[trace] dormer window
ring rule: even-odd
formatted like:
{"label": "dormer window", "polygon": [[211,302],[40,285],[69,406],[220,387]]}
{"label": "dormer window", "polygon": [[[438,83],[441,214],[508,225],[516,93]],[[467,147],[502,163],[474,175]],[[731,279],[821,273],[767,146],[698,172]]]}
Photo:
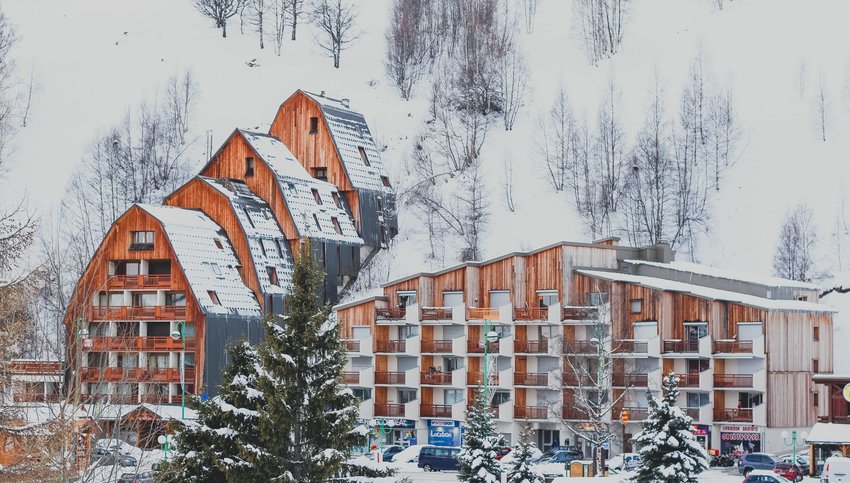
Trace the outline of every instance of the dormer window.
{"label": "dormer window", "polygon": [[341,227],[339,222],[337,218],[335,217],[331,217],[332,222],[334,226],[335,231],[339,234],[341,235],[342,233]]}
{"label": "dormer window", "polygon": [[129,250],[133,251],[148,250],[154,250],[154,231],[133,231],[131,234],[131,242]]}
{"label": "dormer window", "polygon": [[318,228],[320,232],[322,229],[316,214],[313,214],[314,221],[317,228]]}
{"label": "dormer window", "polygon": [[321,198],[319,193],[317,189],[312,189],[311,191],[313,195],[315,202],[320,205],[322,204]]}
{"label": "dormer window", "polygon": [[208,294],[213,304],[217,305],[221,305],[220,301],[215,291],[208,291]]}
{"label": "dormer window", "polygon": [[314,178],[326,181],[328,180],[327,169],[326,167],[316,167],[312,168],[312,173]]}
{"label": "dormer window", "polygon": [[214,239],[214,242],[216,246],[218,249],[222,249],[224,248],[222,243],[220,239]]}
{"label": "dormer window", "polygon": [[333,192],[332,195],[334,202],[339,209],[343,209],[343,205],[342,204],[339,196],[337,192]]}
{"label": "dormer window", "polygon": [[269,279],[270,283],[277,286],[279,285],[279,281],[275,267],[267,266],[266,269]]}
{"label": "dormer window", "polygon": [[360,146],[358,146],[358,151],[363,162],[367,167],[371,166],[370,162],[369,161],[368,156],[366,152],[364,147]]}
{"label": "dormer window", "polygon": [[245,177],[249,177],[254,175],[254,158],[252,157],[246,157],[245,160]]}
{"label": "dormer window", "polygon": [[391,187],[389,179],[387,176],[381,176],[381,181],[384,187]]}
{"label": "dormer window", "polygon": [[309,134],[316,134],[318,131],[318,117],[310,117],[310,127]]}

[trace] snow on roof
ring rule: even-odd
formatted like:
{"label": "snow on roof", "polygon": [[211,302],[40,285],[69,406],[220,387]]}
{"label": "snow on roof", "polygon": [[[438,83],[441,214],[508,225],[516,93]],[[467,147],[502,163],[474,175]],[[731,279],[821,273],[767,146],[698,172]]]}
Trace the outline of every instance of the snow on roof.
{"label": "snow on roof", "polygon": [[[93,419],[100,420],[120,419],[141,408],[149,410],[163,420],[172,419],[181,419],[182,411],[181,405],[177,404],[157,404],[142,403],[138,404],[111,404],[102,406],[96,405],[88,405],[87,409]],[[197,411],[186,406],[185,411],[186,419],[193,420],[197,419]]]}
{"label": "snow on roof", "polygon": [[[140,204],[138,206],[160,222],[189,284],[202,310],[207,314],[233,314],[243,316],[260,316],[262,312],[253,292],[245,286],[237,270],[240,264],[230,243],[223,229],[200,211],[167,206]],[[214,291],[220,303],[213,303],[209,291]],[[220,249],[216,242],[222,244]]]}
{"label": "snow on roof", "polygon": [[[813,381],[817,382],[846,381],[850,382],[850,373],[834,373],[826,374],[820,373],[822,374],[814,374],[812,377]],[[850,428],[847,429],[850,430]]]}
{"label": "snow on roof", "polygon": [[793,300],[775,300],[729,291],[710,288],[702,286],[652,277],[634,275],[617,272],[578,269],[576,272],[585,275],[611,281],[637,284],[659,290],[687,293],[704,298],[727,301],[770,310],[783,310],[821,312],[835,312],[835,309],[825,305],[810,302]]}
{"label": "snow on roof", "polygon": [[[284,294],[291,288],[294,263],[289,244],[278,224],[271,209],[267,203],[252,193],[243,181],[224,179],[215,179],[199,176],[199,178],[227,197],[246,237],[252,259],[262,292],[268,294]],[[278,285],[272,284],[267,267],[274,267],[278,280]]]}
{"label": "snow on roof", "polygon": [[723,269],[706,265],[687,262],[677,261],[665,263],[640,260],[625,260],[625,262],[637,265],[644,265],[664,268],[676,271],[703,275],[730,280],[738,281],[762,285],[770,287],[784,287],[797,288],[811,290],[819,290],[819,286],[809,283],[797,281],[776,277],[762,276],[731,270]]}
{"label": "snow on roof", "polygon": [[[393,191],[384,185],[381,176],[387,176],[385,168],[379,152],[363,115],[353,110],[341,101],[305,91],[305,94],[319,104],[348,176],[349,180],[354,188],[381,191]],[[369,166],[364,162],[359,149],[363,148]]]}
{"label": "snow on roof", "polygon": [[807,443],[822,443],[845,444],[850,443],[850,425],[846,424],[830,423],[816,423],[811,430],[806,440]]}
{"label": "snow on roof", "polygon": [[346,201],[335,185],[312,177],[308,173],[281,141],[266,134],[239,130],[257,153],[275,173],[283,196],[299,235],[313,239],[319,239],[355,245],[366,244],[357,233],[354,222],[345,205]]}

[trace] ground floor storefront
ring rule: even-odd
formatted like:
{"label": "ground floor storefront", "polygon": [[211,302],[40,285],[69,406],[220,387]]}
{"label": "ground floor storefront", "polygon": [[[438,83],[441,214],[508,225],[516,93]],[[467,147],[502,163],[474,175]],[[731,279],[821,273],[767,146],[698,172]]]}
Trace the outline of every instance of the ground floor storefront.
{"label": "ground floor storefront", "polygon": [[814,474],[819,475],[827,459],[832,456],[839,456],[850,457],[850,424],[826,423],[816,423],[806,438],[806,442],[809,446],[809,463]]}
{"label": "ground floor storefront", "polygon": [[737,454],[763,451],[764,447],[764,427],[754,425],[724,424],[718,425],[714,425],[709,434],[712,449],[719,449],[721,454]]}

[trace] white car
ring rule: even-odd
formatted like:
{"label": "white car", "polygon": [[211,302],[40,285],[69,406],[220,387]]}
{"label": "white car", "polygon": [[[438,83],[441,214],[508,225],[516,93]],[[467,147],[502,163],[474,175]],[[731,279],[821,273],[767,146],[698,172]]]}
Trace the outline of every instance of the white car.
{"label": "white car", "polygon": [[616,473],[622,471],[628,471],[636,469],[640,464],[640,455],[636,453],[623,453],[607,460],[606,465],[609,471]]}
{"label": "white car", "polygon": [[821,478],[821,483],[845,483],[850,482],[850,458],[833,456],[828,458],[825,463]]}
{"label": "white car", "polygon": [[791,483],[789,480],[774,472],[769,470],[752,470],[747,475],[744,480],[745,483]]}

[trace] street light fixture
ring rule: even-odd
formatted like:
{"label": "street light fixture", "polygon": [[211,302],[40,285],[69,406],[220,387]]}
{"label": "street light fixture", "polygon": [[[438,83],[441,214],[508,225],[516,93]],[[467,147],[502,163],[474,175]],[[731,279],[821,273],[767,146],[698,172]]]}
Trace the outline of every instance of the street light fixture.
{"label": "street light fixture", "polygon": [[180,321],[178,324],[179,330],[172,331],[171,334],[172,339],[176,341],[181,340],[182,344],[180,360],[180,373],[181,395],[181,421],[185,421],[185,350],[186,346],[185,333],[185,322]]}
{"label": "street light fixture", "polygon": [[[797,431],[793,430],[790,435],[791,439],[790,444],[787,440],[790,434],[786,431],[782,431],[781,436],[785,445],[792,448],[793,459],[792,464],[796,465],[798,464],[797,457]],[[805,432],[801,432],[800,437],[804,440],[807,438],[808,434],[804,431]]]}
{"label": "street light fixture", "polygon": [[393,419],[380,418],[378,419],[373,419],[368,422],[368,426],[372,427],[375,430],[378,441],[378,453],[376,456],[376,462],[380,463],[383,455],[383,442],[381,436],[391,433],[396,425],[400,425]]}

